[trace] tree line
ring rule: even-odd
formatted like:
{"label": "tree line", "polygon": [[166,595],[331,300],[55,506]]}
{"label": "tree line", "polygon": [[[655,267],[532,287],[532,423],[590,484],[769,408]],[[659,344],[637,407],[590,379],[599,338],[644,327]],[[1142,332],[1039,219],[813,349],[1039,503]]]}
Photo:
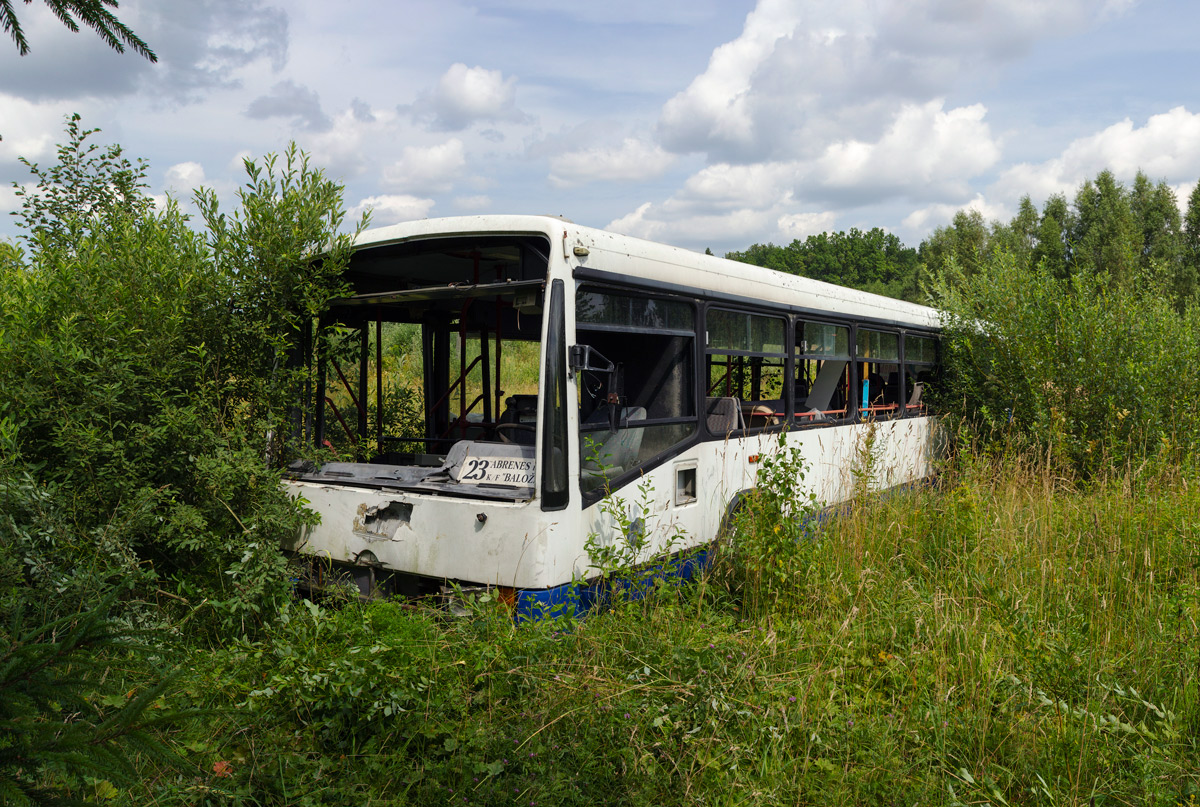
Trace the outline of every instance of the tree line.
{"label": "tree line", "polygon": [[754,244],[745,250],[725,254],[727,258],[915,302],[930,303],[929,283],[954,263],[968,277],[975,274],[994,252],[1002,251],[1022,266],[1042,266],[1050,275],[1063,280],[1079,274],[1098,275],[1119,286],[1151,283],[1164,289],[1179,311],[1195,298],[1200,277],[1200,182],[1190,195],[1185,213],[1181,213],[1175,192],[1164,180],[1156,183],[1140,170],[1131,185],[1125,186],[1107,169],[1081,184],[1071,201],[1062,193],[1050,196],[1039,211],[1028,194],[1021,198],[1016,215],[1008,222],[986,220],[978,210],[960,210],[949,224],[935,230],[915,248],[905,246],[897,237],[879,228],[812,235],[785,246]]}

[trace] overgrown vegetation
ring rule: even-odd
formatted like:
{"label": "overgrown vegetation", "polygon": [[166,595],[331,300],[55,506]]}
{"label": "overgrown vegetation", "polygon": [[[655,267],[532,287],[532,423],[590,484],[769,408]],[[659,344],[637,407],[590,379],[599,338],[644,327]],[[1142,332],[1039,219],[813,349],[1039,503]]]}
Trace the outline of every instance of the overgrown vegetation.
{"label": "overgrown vegetation", "polygon": [[[54,167],[31,166],[39,187],[22,198],[23,247],[0,245],[0,795],[13,803],[322,805],[363,804],[1191,804],[1200,798],[1200,526],[1194,462],[1200,346],[1186,275],[1147,234],[1172,228],[1105,228],[1143,241],[1121,273],[1104,271],[1116,241],[1068,250],[1066,263],[1052,263],[1044,248],[1069,231],[1065,199],[1020,230],[994,228],[982,253],[954,245],[922,270],[948,318],[942,404],[957,444],[937,487],[884,496],[869,485],[870,443],[863,448],[855,503],[822,521],[804,488],[802,455],[783,448],[760,463],[760,492],[744,501],[703,578],[686,587],[643,576],[644,587],[613,586],[587,619],[515,623],[503,605],[482,596],[460,620],[416,603],[318,604],[293,599],[277,542],[309,516],[281,493],[270,459],[289,456],[289,401],[305,370],[290,362],[291,337],[337,293],[346,249],[340,191],[294,151],[250,165],[236,212],[223,215],[212,193],[199,193],[201,222],[188,222],[176,206],[152,208],[143,186],[145,167],[95,145],[75,118]],[[596,552],[597,567],[618,576],[643,560],[635,512],[610,499],[624,542]],[[414,334],[396,328],[385,347],[390,394],[413,403],[400,355]],[[1116,193],[1097,179],[1099,197],[1161,199],[1157,190]]]}
{"label": "overgrown vegetation", "polygon": [[297,150],[247,166],[248,179],[233,215],[224,215],[211,192],[198,193],[205,229],[197,232],[172,201],[157,211],[144,191],[145,165],[129,163],[117,146],[101,150],[75,117],[67,122],[68,140],[50,169],[29,165],[38,186],[20,196],[26,255],[13,257],[0,268],[0,378],[10,467],[34,473],[36,498],[24,504],[36,528],[50,511],[69,530],[14,530],[6,539],[26,564],[29,584],[73,602],[89,602],[114,584],[136,597],[206,606],[190,625],[240,633],[261,626],[289,595],[287,572],[276,548],[281,537],[297,529],[307,515],[278,489],[278,475],[262,461],[266,453],[284,454],[289,411],[304,370],[289,366],[289,349],[304,317],[312,317],[335,292],[350,240],[337,232],[342,222],[340,188],[309,167]]}
{"label": "overgrown vegetation", "polygon": [[[398,602],[327,610],[311,604],[292,605],[272,635],[189,656],[188,705],[234,707],[216,724],[179,738],[209,775],[188,789],[218,803],[333,804],[594,804],[859,804],[863,803],[1006,804],[1186,804],[1200,793],[1200,686],[1194,637],[1200,612],[1195,485],[1171,484],[1149,498],[1135,495],[1117,479],[1084,494],[1049,483],[1045,466],[964,461],[939,489],[868,498],[797,540],[787,498],[759,503],[705,580],[686,588],[661,584],[644,597],[612,599],[584,620],[514,624],[506,609],[489,602],[468,619],[449,619]],[[135,802],[175,803],[183,786],[151,776]]]}
{"label": "overgrown vegetation", "polygon": [[1149,277],[1127,284],[1114,284],[1108,276],[1080,273],[1059,279],[1043,265],[1021,265],[1013,254],[997,252],[973,274],[964,276],[953,263],[934,286],[940,303],[948,313],[944,342],[948,371],[940,399],[991,450],[1046,455],[1055,473],[1086,478],[1154,462],[1166,466],[1190,465],[1200,435],[1200,325],[1194,305],[1179,313],[1171,303],[1167,287]]}
{"label": "overgrown vegetation", "polygon": [[[286,453],[290,402],[304,371],[287,361],[296,329],[336,292],[351,236],[339,233],[343,217],[340,188],[312,169],[297,150],[246,165],[248,177],[233,214],[223,214],[211,192],[198,193],[204,228],[195,230],[173,201],[157,210],[145,190],[145,163],[126,160],[119,147],[99,147],[76,116],[67,121],[67,138],[50,168],[27,163],[37,185],[19,192],[23,250],[8,244],[0,255],[0,551],[6,578],[0,589],[0,643],[9,675],[0,699],[20,707],[0,744],[9,750],[0,773],[30,799],[50,785],[50,798],[85,795],[90,784],[79,764],[62,765],[41,782],[20,737],[79,737],[82,731],[136,742],[141,733],[112,731],[101,702],[115,691],[156,692],[174,660],[148,664],[146,653],[108,642],[71,640],[78,630],[95,625],[101,638],[137,629],[154,648],[168,628],[198,643],[261,632],[271,625],[290,596],[289,574],[277,544],[311,516],[282,493],[266,455]],[[71,753],[95,753],[109,746],[88,741]],[[147,703],[141,704],[122,721],[136,726]],[[52,695],[28,688],[43,675]],[[109,604],[102,616],[83,618],[102,602]],[[44,637],[38,625],[59,626]],[[42,647],[45,661],[28,661]]]}

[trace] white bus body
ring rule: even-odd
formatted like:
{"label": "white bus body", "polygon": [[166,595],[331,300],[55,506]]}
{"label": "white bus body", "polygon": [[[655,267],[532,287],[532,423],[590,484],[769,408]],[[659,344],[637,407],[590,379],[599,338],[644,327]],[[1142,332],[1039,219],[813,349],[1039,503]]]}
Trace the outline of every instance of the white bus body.
{"label": "white bus body", "polygon": [[[922,390],[934,378],[938,314],[930,308],[581,226],[554,217],[480,216],[419,221],[368,231],[361,236],[347,274],[356,295],[335,305],[326,324],[341,323],[340,342],[307,349],[316,384],[304,420],[305,438],[340,449],[340,458],[317,467],[297,464],[285,484],[322,519],[285,548],[322,559],[352,574],[360,586],[419,595],[450,583],[499,587],[525,609],[560,600],[573,584],[597,574],[587,547],[624,541],[612,519],[613,505],[638,519],[642,559],[713,542],[730,508],[755,484],[758,457],[777,449],[780,437],[800,447],[808,467],[805,484],[824,504],[843,502],[851,493],[864,436],[872,429],[874,485],[886,489],[928,477],[937,451],[938,432],[922,401]],[[403,438],[390,435],[381,346],[395,321],[420,334],[423,424]],[[536,391],[510,395],[499,369],[521,339],[538,364]]]}

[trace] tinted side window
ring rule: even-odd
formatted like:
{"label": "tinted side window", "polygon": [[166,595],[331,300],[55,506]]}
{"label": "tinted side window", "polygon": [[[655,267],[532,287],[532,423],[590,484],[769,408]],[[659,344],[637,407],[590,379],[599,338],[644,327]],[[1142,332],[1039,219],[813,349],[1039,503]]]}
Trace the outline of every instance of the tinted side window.
{"label": "tinted side window", "polygon": [[605,290],[584,288],[577,295],[576,325],[578,345],[587,345],[602,358],[594,360],[597,366],[610,361],[612,371],[580,370],[576,373],[580,406],[581,489],[585,492],[600,490],[628,472],[652,462],[658,456],[695,434],[697,426],[695,386],[695,307],[690,301]]}

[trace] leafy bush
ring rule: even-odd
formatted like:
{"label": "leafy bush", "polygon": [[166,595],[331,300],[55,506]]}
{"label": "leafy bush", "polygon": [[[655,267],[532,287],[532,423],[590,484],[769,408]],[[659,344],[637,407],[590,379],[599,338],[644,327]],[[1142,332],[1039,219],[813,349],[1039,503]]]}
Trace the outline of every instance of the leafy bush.
{"label": "leafy bush", "polygon": [[779,607],[781,601],[791,601],[803,596],[810,554],[820,549],[815,539],[819,531],[819,506],[814,495],[804,487],[806,468],[799,444],[788,445],[785,434],[780,433],[776,450],[762,454],[756,473],[758,486],[746,494],[728,517],[716,551],[714,577],[736,596],[747,616],[761,616]]}
{"label": "leafy bush", "polygon": [[20,192],[26,254],[10,248],[0,259],[0,414],[8,425],[7,449],[33,485],[25,487],[27,504],[66,528],[38,528],[0,549],[24,557],[28,584],[79,603],[111,583],[171,602],[205,603],[207,617],[190,622],[244,633],[268,618],[289,595],[288,574],[277,544],[310,517],[283,493],[267,458],[291,450],[290,407],[306,370],[290,363],[292,347],[329,298],[342,292],[338,278],[349,254],[350,236],[336,234],[342,222],[341,188],[313,169],[295,148],[259,164],[247,161],[248,185],[239,192],[240,209],[226,216],[210,191],[197,194],[206,230],[197,232],[172,200],[159,210],[145,193],[145,165],[122,158],[119,147],[99,149],[74,117],[67,123],[68,140],[50,169],[29,164],[38,186]]}
{"label": "leafy bush", "polygon": [[[289,573],[278,544],[313,516],[283,493],[269,458],[293,450],[290,407],[307,370],[292,363],[292,348],[332,296],[342,293],[339,275],[348,257],[351,236],[337,234],[343,218],[340,190],[294,149],[246,167],[250,183],[239,192],[239,210],[223,215],[212,192],[198,192],[205,230],[196,230],[171,199],[159,209],[145,192],[145,163],[125,160],[119,147],[99,148],[74,116],[53,167],[28,164],[37,185],[17,190],[25,250],[0,243],[0,628],[0,697],[6,733],[0,740],[0,800],[71,800],[87,790],[85,774],[108,789],[93,796],[111,799],[115,781],[132,783],[137,765],[166,753],[142,712],[173,683],[163,674],[163,626],[174,622],[202,639],[261,633],[290,598]],[[131,643],[130,623],[153,626],[158,646]]]}
{"label": "leafy bush", "polygon": [[987,446],[1034,450],[1062,473],[1087,477],[1106,470],[1136,467],[1152,457],[1169,464],[1190,455],[1200,438],[1200,315],[1194,307],[1181,315],[1171,305],[1169,295],[1150,280],[1126,285],[1112,284],[1106,276],[1081,273],[1058,279],[1040,265],[1029,269],[1009,253],[997,251],[969,278],[952,267],[940,277],[935,289],[939,306],[946,312],[944,357],[947,370],[940,405],[972,427]]}

